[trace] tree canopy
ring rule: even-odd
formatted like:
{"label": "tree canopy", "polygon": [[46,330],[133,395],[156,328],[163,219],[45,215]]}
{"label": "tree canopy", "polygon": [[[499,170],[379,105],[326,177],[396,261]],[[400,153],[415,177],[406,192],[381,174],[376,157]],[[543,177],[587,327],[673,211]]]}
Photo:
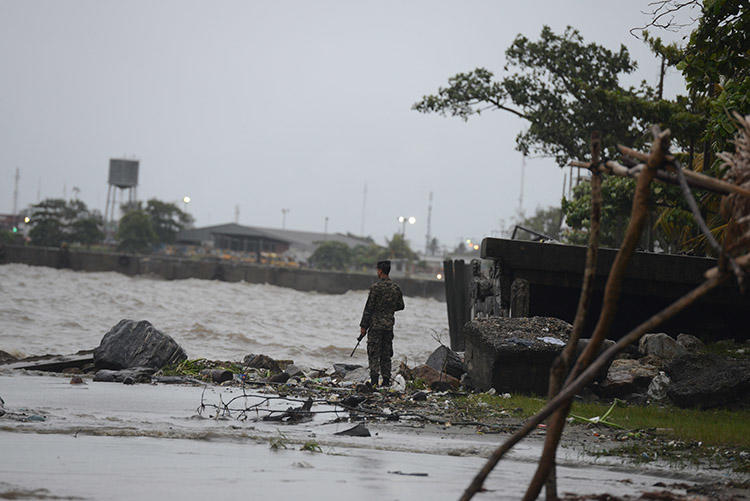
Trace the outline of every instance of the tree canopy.
{"label": "tree canopy", "polygon": [[99,242],[104,238],[102,217],[99,212],[90,210],[82,200],[46,199],[39,203],[31,206],[27,211],[31,228],[29,234],[32,244],[44,246],[59,246],[64,242],[90,245]]}
{"label": "tree canopy", "polygon": [[158,236],[154,230],[152,220],[149,214],[142,210],[131,210],[120,219],[117,232],[118,250],[129,252],[134,252],[141,253],[150,252],[155,244],[158,243]]}
{"label": "tree canopy", "polygon": [[602,143],[610,156],[615,154],[614,146],[619,142],[637,146],[643,144],[648,124],[667,121],[680,108],[667,102],[654,102],[656,92],[644,82],[637,88],[623,88],[619,82],[621,77],[632,73],[638,68],[624,44],[614,51],[595,43],[585,43],[577,29],[570,27],[558,35],[545,25],[537,41],[518,35],[506,52],[505,77],[496,81],[493,73],[483,67],[449,78],[447,87],[440,87],[435,95],[426,95],[412,107],[419,112],[458,116],[464,119],[487,110],[500,110],[509,112],[527,121],[528,127],[516,137],[517,149],[525,154],[537,154],[554,158],[562,168],[572,159],[586,158],[589,152],[589,142],[592,129],[603,131]]}

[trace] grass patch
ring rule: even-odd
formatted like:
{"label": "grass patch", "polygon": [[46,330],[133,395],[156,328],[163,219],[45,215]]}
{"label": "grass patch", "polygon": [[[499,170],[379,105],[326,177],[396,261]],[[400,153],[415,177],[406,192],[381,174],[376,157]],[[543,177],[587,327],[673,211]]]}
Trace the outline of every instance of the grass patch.
{"label": "grass patch", "polygon": [[237,374],[242,373],[243,367],[239,364],[231,362],[215,361],[199,358],[200,359],[187,360],[174,364],[168,365],[159,371],[166,376],[185,376],[200,377],[200,372],[205,369],[215,369],[228,370],[233,373]]}
{"label": "grass patch", "polygon": [[[666,439],[690,442],[701,442],[706,445],[739,447],[746,449],[750,448],[750,410],[728,410],[724,409],[704,410],[684,409],[673,407],[617,405],[608,416],[607,420],[629,430],[644,430],[655,431]],[[453,398],[455,409],[479,421],[507,415],[519,418],[527,418],[537,413],[547,403],[543,398],[513,394],[510,398],[482,393]],[[609,410],[611,403],[588,403],[574,402],[571,413],[587,418],[602,416]]]}
{"label": "grass patch", "polygon": [[322,453],[323,451],[322,449],[318,443],[314,441],[308,441],[304,443],[300,449],[302,451],[315,452]]}

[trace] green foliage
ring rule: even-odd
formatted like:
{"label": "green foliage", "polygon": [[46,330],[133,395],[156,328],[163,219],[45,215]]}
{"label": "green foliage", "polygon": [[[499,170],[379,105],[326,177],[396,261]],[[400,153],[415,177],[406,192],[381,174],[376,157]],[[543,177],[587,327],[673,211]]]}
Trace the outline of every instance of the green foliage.
{"label": "green foliage", "polygon": [[323,451],[319,444],[315,441],[306,441],[299,450],[303,451],[322,453]]}
{"label": "green foliage", "polygon": [[353,249],[352,262],[357,268],[374,269],[378,260],[384,249],[380,246],[373,243],[366,245],[358,245]]}
{"label": "green foliage", "polygon": [[31,228],[29,235],[33,245],[50,246],[58,247],[64,242],[90,245],[101,241],[104,236],[102,229],[103,223],[101,215],[96,211],[90,211],[84,202],[78,200],[46,199],[38,204],[31,206],[28,210]]}
{"label": "green foliage", "polygon": [[426,96],[412,108],[423,113],[433,112],[458,116],[464,119],[488,109],[497,109],[510,112],[528,121],[529,127],[517,136],[517,149],[525,154],[533,153],[553,157],[561,167],[570,160],[586,158],[589,152],[589,142],[592,129],[603,131],[602,143],[610,157],[615,154],[614,148],[617,142],[638,146],[644,143],[643,132],[649,123],[666,121],[676,110],[666,102],[653,105],[654,91],[644,83],[638,88],[621,88],[619,78],[634,72],[637,66],[623,45],[615,52],[594,43],[586,44],[578,31],[569,26],[561,36],[545,26],[538,41],[533,41],[520,34],[506,51],[506,71],[516,71],[497,81],[493,80],[494,74],[482,67],[467,73],[460,73],[450,78],[448,87],[440,88],[436,95]]}
{"label": "green foliage", "polygon": [[386,239],[387,244],[387,248],[380,253],[379,259],[405,259],[411,261],[417,259],[417,254],[410,248],[409,243],[401,233],[395,233],[390,240]]}
{"label": "green foliage", "polygon": [[153,228],[152,221],[149,215],[144,210],[133,210],[122,217],[119,223],[117,234],[118,246],[118,250],[129,252],[145,253],[151,251],[153,247],[158,241],[158,237]]}
{"label": "green foliage", "polygon": [[7,230],[1,229],[0,230],[0,244],[10,244],[14,242],[15,238],[13,232]]}
{"label": "green foliage", "polygon": [[155,199],[151,199],[146,202],[145,212],[150,216],[153,228],[157,236],[159,243],[174,243],[176,234],[186,228],[191,226],[195,219],[189,214],[180,210],[178,206],[172,203],[165,202]]}
{"label": "green foliage", "polygon": [[346,270],[351,264],[353,257],[353,251],[344,243],[336,241],[325,241],[319,245],[310,257],[309,262],[311,266],[322,269],[335,270]]}
{"label": "green foliage", "polygon": [[[633,179],[610,176],[602,179],[602,207],[600,237],[600,246],[617,248],[622,241],[629,219],[635,183]],[[582,245],[587,244],[590,221],[591,187],[589,182],[583,182],[574,187],[572,200],[563,199],[562,207],[569,229],[564,236],[567,242]]]}
{"label": "green foliage", "polygon": [[154,198],[147,201],[145,206],[140,202],[133,202],[122,204],[121,209],[124,214],[136,211],[141,211],[148,215],[151,221],[151,225],[157,237],[156,243],[170,244],[174,243],[177,233],[182,230],[191,226],[195,219],[189,214],[181,210],[176,204],[161,201]]}
{"label": "green foliage", "polygon": [[[562,218],[562,208],[550,206],[545,208],[537,207],[533,215],[524,217],[518,224],[524,227],[546,235],[555,239],[559,239],[561,218]],[[518,239],[531,239],[534,235],[529,235],[525,232],[520,232],[516,235]]]}
{"label": "green foliage", "polygon": [[277,430],[279,436],[270,438],[269,443],[269,447],[273,450],[287,449],[287,445],[289,441],[288,437],[283,433]]}

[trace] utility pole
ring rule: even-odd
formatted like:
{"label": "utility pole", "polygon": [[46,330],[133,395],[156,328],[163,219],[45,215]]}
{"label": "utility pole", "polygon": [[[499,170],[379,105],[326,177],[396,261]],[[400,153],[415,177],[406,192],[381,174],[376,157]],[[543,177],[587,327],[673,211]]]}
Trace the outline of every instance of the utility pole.
{"label": "utility pole", "polygon": [[286,214],[291,210],[287,208],[283,208],[281,209],[282,215],[282,229],[285,229],[286,221]]}
{"label": "utility pole", "polygon": [[13,200],[13,210],[12,214],[13,214],[14,225],[17,224],[17,212],[18,194],[18,190],[20,178],[20,172],[18,166],[16,169],[15,176]]}
{"label": "utility pole", "polygon": [[239,224],[240,206],[238,205],[239,204],[235,205],[235,209],[234,213],[235,217],[235,224]]}
{"label": "utility pole", "polygon": [[330,217],[326,216],[324,218],[324,234],[326,235],[326,239],[327,239],[328,229],[328,224],[329,218]]}
{"label": "utility pole", "polygon": [[361,219],[360,236],[365,236],[365,212],[366,208],[367,188],[367,183],[364,184],[363,192],[362,211],[361,215]]}
{"label": "utility pole", "polygon": [[430,247],[432,235],[431,234],[431,217],[433,197],[433,192],[430,192],[429,195],[428,204],[427,223],[427,227],[425,249],[425,256],[430,252]]}
{"label": "utility pole", "polygon": [[525,158],[527,157],[523,154],[522,159],[521,174],[520,185],[519,204],[518,209],[519,217],[523,212],[523,197],[524,193],[525,173],[526,163]]}

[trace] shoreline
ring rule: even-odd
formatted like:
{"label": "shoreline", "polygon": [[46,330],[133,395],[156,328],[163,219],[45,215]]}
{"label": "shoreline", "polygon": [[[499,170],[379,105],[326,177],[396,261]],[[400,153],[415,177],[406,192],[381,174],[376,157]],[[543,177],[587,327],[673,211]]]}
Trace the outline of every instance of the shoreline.
{"label": "shoreline", "polygon": [[[22,444],[54,448],[61,441],[84,438],[92,453],[106,443],[118,444],[106,460],[113,460],[119,455],[118,448],[127,449],[135,442],[156,441],[153,447],[171,449],[209,449],[222,454],[239,446],[248,447],[257,455],[276,454],[289,460],[302,458],[316,469],[322,458],[365,457],[416,465],[431,464],[434,470],[425,471],[433,481],[436,470],[460,463],[467,474],[475,472],[502,439],[504,433],[478,433],[476,427],[409,422],[365,420],[372,437],[341,437],[333,435],[356,424],[344,418],[337,422],[326,414],[315,415],[311,422],[295,424],[268,423],[261,421],[239,421],[234,417],[195,417],[202,397],[207,401],[226,401],[241,394],[241,388],[234,386],[141,384],[132,386],[91,381],[86,376],[84,385],[70,385],[70,375],[24,372],[11,373],[0,369],[0,395],[5,401],[5,411],[14,412],[23,408],[28,415],[43,415],[43,420],[21,421],[0,417],[0,434]],[[559,465],[564,477],[582,478],[581,483],[561,483],[561,493],[574,491],[578,494],[605,492],[619,496],[630,496],[655,484],[663,484],[678,496],[686,495],[685,484],[710,485],[730,479],[747,487],[749,475],[725,470],[709,470],[699,465],[686,470],[674,465],[657,463],[646,466],[633,463],[622,457],[595,457],[587,452],[585,443],[592,440],[597,447],[616,444],[611,438],[592,438],[594,428],[576,424],[567,427],[559,454]],[[510,470],[530,478],[541,448],[544,430],[540,429],[517,446],[491,477],[503,477]],[[55,493],[70,492],[75,496],[77,491],[60,490],[64,485],[45,484],[44,475],[25,472],[30,481],[35,478],[41,483],[12,486],[16,488],[49,489]],[[450,492],[454,494],[468,483],[470,476],[450,479]],[[286,470],[283,465],[263,476],[283,483]],[[327,490],[312,478],[301,479],[318,493]],[[6,471],[10,457],[6,455],[0,463]],[[488,489],[506,488],[490,480]],[[508,499],[520,497],[516,490],[509,491]],[[441,497],[441,492],[434,492],[438,499],[453,499],[458,496]],[[273,405],[283,408],[289,403],[283,401]],[[347,486],[359,492],[361,484]],[[516,480],[521,489],[527,480]],[[158,460],[149,456],[148,463]],[[390,482],[392,474],[385,472]]]}

